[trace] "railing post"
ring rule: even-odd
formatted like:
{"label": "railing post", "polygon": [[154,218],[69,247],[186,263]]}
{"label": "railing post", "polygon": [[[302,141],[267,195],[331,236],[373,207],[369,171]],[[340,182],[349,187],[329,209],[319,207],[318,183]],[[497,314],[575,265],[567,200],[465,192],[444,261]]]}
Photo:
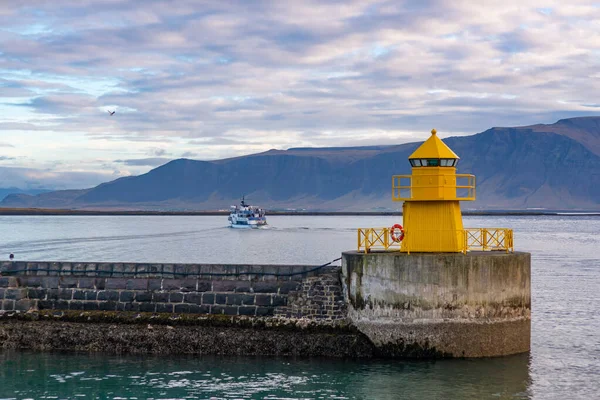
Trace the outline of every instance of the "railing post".
{"label": "railing post", "polygon": [[384,247],[386,250],[388,249],[390,245],[389,240],[390,240],[389,236],[390,236],[388,231],[387,233],[388,228],[383,228],[384,242]]}
{"label": "railing post", "polygon": [[488,233],[486,228],[482,228],[481,231],[482,243],[482,247],[483,251],[486,251],[488,247],[488,237],[487,233]]}

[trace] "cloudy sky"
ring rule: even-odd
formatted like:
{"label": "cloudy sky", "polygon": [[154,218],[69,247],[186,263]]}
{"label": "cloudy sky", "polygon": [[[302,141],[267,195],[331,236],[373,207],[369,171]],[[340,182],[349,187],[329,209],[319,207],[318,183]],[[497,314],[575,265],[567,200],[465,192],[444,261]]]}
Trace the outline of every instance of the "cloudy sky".
{"label": "cloudy sky", "polygon": [[0,187],[83,188],[126,175],[143,173],[169,160],[182,157],[207,160],[291,147],[396,144],[427,138],[429,129],[436,127],[442,136],[473,134],[494,126],[512,126],[552,122],[570,116],[600,115],[600,1],[505,0],[499,1],[304,1],[81,0],[0,0]]}

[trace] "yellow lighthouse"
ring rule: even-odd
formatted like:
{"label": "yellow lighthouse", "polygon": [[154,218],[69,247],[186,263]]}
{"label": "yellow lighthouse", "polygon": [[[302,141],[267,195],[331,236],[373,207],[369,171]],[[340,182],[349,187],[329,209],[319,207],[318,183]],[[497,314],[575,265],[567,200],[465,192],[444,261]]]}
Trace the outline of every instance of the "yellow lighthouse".
{"label": "yellow lighthouse", "polygon": [[390,250],[408,253],[415,252],[429,253],[483,251],[496,250],[513,251],[513,233],[511,229],[503,228],[464,228],[459,201],[475,201],[475,176],[468,174],[456,174],[456,168],[459,158],[437,135],[434,129],[428,139],[409,156],[412,169],[411,175],[396,175],[392,177],[392,201],[403,201],[403,226],[399,224],[382,228],[358,228],[358,250],[367,253],[374,250]]}
{"label": "yellow lighthouse", "polygon": [[392,176],[392,200],[403,201],[403,222],[386,227],[358,229],[357,251],[342,252],[342,273],[349,320],[378,347],[412,357],[425,355],[433,349],[437,357],[485,357],[520,353],[530,351],[531,312],[530,275],[530,253],[514,252],[513,231],[507,228],[463,228],[460,200],[475,200],[475,176],[455,173],[459,157],[431,130],[431,136],[408,157],[412,168],[411,175]]}
{"label": "yellow lighthouse", "polygon": [[397,175],[392,177],[392,197],[394,201],[403,201],[404,240],[402,242],[401,251],[410,252],[463,252],[465,243],[464,232],[459,201],[464,200],[470,201],[475,200],[475,176],[456,173],[456,168],[459,158],[436,134],[435,128],[431,133],[431,137],[422,144],[409,158],[412,168],[412,175]]}

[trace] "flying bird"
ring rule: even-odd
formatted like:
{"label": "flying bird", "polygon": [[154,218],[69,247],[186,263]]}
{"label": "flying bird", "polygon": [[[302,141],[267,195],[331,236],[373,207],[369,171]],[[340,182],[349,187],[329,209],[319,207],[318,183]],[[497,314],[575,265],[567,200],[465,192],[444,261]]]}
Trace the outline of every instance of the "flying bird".
{"label": "flying bird", "polygon": [[116,111],[111,111],[107,110],[108,113],[112,116],[115,112]]}

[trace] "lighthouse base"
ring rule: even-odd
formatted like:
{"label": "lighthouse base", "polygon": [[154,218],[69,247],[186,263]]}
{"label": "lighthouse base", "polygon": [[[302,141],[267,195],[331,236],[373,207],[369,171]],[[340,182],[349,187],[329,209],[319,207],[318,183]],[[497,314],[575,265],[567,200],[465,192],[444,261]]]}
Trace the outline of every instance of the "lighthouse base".
{"label": "lighthouse base", "polygon": [[453,253],[414,253],[408,254],[396,252],[368,253],[346,252],[342,256],[342,268],[345,296],[348,303],[348,315],[353,324],[372,341],[384,356],[411,357],[477,357],[500,356],[530,351],[530,253],[471,252],[466,255]]}

